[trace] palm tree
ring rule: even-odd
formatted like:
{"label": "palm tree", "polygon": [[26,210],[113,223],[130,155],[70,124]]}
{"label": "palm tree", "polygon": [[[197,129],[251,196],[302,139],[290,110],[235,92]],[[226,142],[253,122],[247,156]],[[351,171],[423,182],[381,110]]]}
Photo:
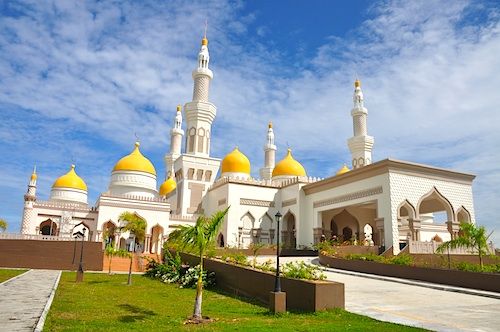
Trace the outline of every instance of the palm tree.
{"label": "palm tree", "polygon": [[3,232],[7,229],[8,225],[7,221],[3,219],[0,218],[0,231]]}
{"label": "palm tree", "polygon": [[[147,223],[145,219],[134,213],[131,213],[126,211],[119,216],[119,220],[127,223],[120,229],[123,231],[128,231],[134,234],[135,238],[134,249],[134,253],[136,250],[136,244],[141,243],[144,241]],[[127,285],[132,285],[132,269],[133,255],[129,253],[130,261],[128,279]]]}
{"label": "palm tree", "polygon": [[193,319],[197,321],[202,320],[202,302],[203,280],[203,258],[206,251],[215,240],[223,223],[225,215],[228,213],[229,207],[224,210],[216,212],[210,218],[202,215],[197,218],[195,225],[191,226],[184,226],[172,232],[169,236],[169,240],[179,245],[180,249],[190,249],[196,251],[200,258],[200,266],[197,284],[195,304],[194,303]]}
{"label": "palm tree", "polygon": [[448,249],[453,249],[461,247],[470,249],[472,252],[477,251],[479,259],[481,269],[483,269],[483,261],[482,257],[489,252],[487,241],[491,234],[488,237],[486,234],[486,230],[484,226],[479,227],[474,224],[465,222],[460,222],[460,229],[458,237],[449,241],[443,243],[437,248],[437,252],[441,253]]}

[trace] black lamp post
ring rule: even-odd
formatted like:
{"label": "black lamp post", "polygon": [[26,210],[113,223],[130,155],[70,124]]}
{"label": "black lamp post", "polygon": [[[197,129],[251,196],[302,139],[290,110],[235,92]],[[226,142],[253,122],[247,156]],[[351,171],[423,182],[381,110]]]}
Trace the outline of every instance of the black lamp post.
{"label": "black lamp post", "polygon": [[278,211],[275,216],[275,218],[277,225],[277,254],[276,252],[277,258],[276,272],[275,281],[275,285],[274,292],[281,292],[280,275],[280,266],[279,262],[280,252],[280,227],[279,229],[280,221],[282,216],[280,212]]}
{"label": "black lamp post", "polygon": [[84,227],[82,230],[82,239],[80,256],[79,267],[77,273],[76,282],[82,282],[83,280],[83,272],[84,274],[83,265],[83,253],[85,234],[86,230]]}

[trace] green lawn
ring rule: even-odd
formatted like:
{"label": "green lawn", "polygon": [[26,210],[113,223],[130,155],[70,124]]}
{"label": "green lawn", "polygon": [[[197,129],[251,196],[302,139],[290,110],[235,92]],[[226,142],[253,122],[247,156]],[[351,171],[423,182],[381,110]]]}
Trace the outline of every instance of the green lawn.
{"label": "green lawn", "polygon": [[28,270],[22,269],[6,269],[0,268],[0,283],[5,281],[15,276],[23,273],[27,271]]}
{"label": "green lawn", "polygon": [[267,308],[212,291],[204,291],[203,314],[216,320],[215,322],[201,325],[183,325],[184,320],[191,314],[195,293],[194,289],[183,289],[141,276],[133,276],[133,286],[125,286],[127,275],[85,274],[85,283],[75,284],[75,273],[67,272],[63,274],[45,325],[45,331],[166,331],[189,330],[222,331],[396,331],[415,331],[420,330],[395,324],[385,323],[341,310],[333,310],[314,314],[296,313],[289,313],[277,316],[269,314]]}

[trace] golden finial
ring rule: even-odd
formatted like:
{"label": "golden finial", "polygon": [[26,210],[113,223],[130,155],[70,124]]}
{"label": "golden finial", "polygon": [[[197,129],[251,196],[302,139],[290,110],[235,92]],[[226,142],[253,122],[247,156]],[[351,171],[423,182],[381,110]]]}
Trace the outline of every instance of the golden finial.
{"label": "golden finial", "polygon": [[74,170],[76,166],[74,165],[76,164],[71,164],[71,169]]}
{"label": "golden finial", "polygon": [[274,127],[273,126],[271,120],[268,124],[268,128],[270,129]]}
{"label": "golden finial", "polygon": [[207,46],[208,44],[207,34],[207,30],[208,24],[206,19],[205,24],[204,35],[202,41],[202,43],[200,43],[204,46]]}
{"label": "golden finial", "polygon": [[179,112],[183,111],[182,110],[182,106],[180,104],[178,105],[177,106],[176,111]]}
{"label": "golden finial", "polygon": [[34,165],[34,168],[31,176],[31,180],[36,180],[37,178],[36,169],[36,165]]}
{"label": "golden finial", "polygon": [[361,83],[359,79],[357,78],[354,83],[355,88],[357,88],[361,86]]}

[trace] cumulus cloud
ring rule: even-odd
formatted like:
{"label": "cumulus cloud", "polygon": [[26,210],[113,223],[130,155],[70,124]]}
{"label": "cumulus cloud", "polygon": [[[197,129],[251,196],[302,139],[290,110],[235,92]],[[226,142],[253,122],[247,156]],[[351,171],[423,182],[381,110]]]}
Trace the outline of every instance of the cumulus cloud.
{"label": "cumulus cloud", "polygon": [[[136,132],[141,139],[143,149],[154,162],[160,175],[163,171],[162,155],[168,150],[168,133],[176,105],[190,100],[192,88],[191,71],[194,67],[204,23],[208,19],[212,70],[215,74],[210,97],[219,109],[213,132],[213,153],[220,158],[236,144],[250,157],[255,176],[263,161],[262,147],[268,120],[274,121],[280,157],[288,144],[293,148],[295,156],[304,163],[310,175],[328,177],[350,159],[345,140],[352,134],[350,114],[353,77],[360,75],[369,113],[369,131],[375,138],[374,158],[378,160],[391,157],[471,172],[478,175],[474,188],[477,220],[491,229],[499,226],[492,207],[500,197],[500,155],[495,144],[500,139],[498,106],[500,97],[496,90],[500,84],[500,62],[499,9],[487,4],[465,1],[385,1],[371,5],[367,20],[344,36],[331,36],[317,51],[314,58],[294,62],[277,50],[266,47],[261,38],[272,38],[272,32],[260,22],[254,31],[249,31],[252,22],[258,19],[258,13],[243,14],[243,3],[221,0],[207,2],[75,2],[9,2],[0,21],[0,98],[2,153],[6,157],[1,174],[6,181],[0,185],[2,196],[12,192],[10,219],[19,221],[26,178],[33,163],[37,162],[44,181],[40,186],[42,198],[47,197],[52,179],[64,172],[71,160],[77,161],[79,173],[88,181],[92,200],[106,188],[113,163],[130,150]],[[500,243],[500,230],[494,239]]]}

